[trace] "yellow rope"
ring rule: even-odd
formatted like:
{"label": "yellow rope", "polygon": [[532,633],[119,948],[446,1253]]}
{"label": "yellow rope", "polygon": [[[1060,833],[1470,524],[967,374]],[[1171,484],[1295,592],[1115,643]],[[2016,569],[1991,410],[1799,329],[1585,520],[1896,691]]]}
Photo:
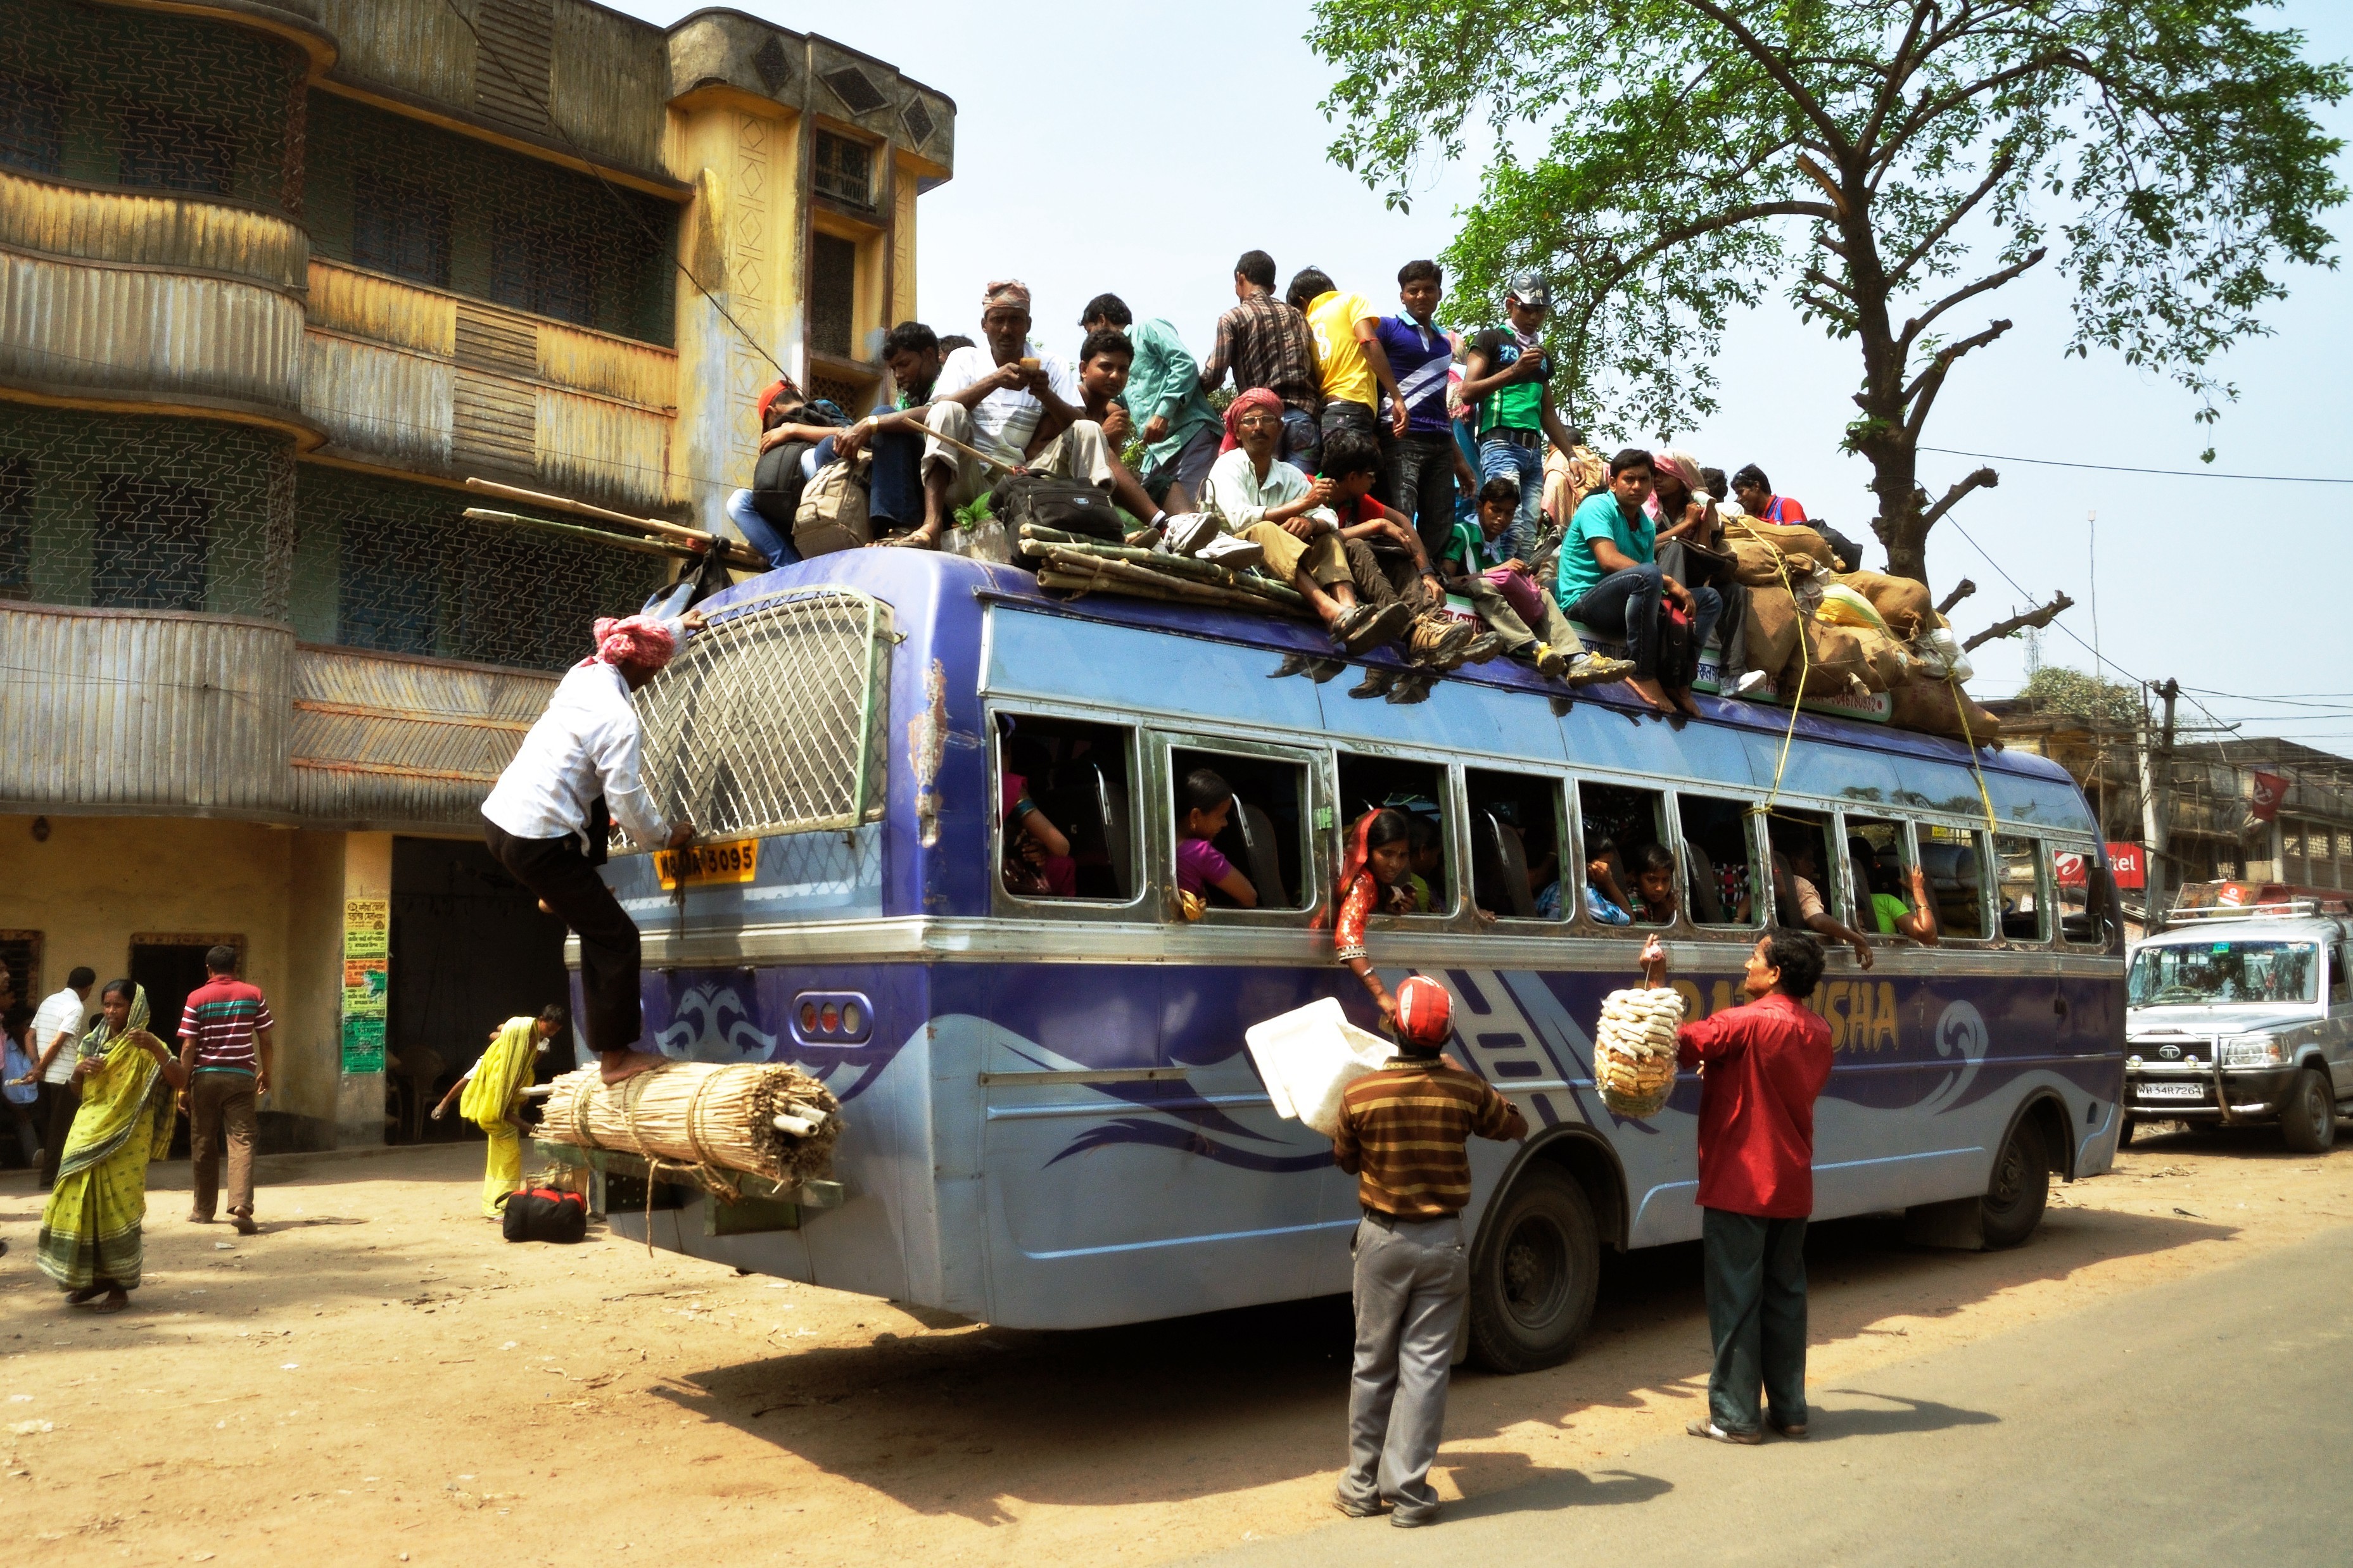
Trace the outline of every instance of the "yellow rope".
{"label": "yellow rope", "polygon": [[[1799,636],[1801,668],[1800,680],[1791,699],[1789,719],[1777,763],[1775,777],[1766,802],[1754,809],[1757,816],[1767,816],[1777,802],[1806,688],[1810,673],[1810,656],[1805,624],[1810,617],[1803,614],[1796,600],[1785,558],[1768,541],[1757,540],[1773,551],[1774,562],[1785,592],[1790,595]],[[1749,537],[1757,539],[1753,530],[1748,530]]]}
{"label": "yellow rope", "polygon": [[1965,743],[1968,749],[1972,771],[1986,816],[1989,837],[1998,835],[1996,816],[1978,758],[1976,747],[1966,710],[1967,703],[1958,683],[1948,670],[1946,683],[1955,698],[1957,710],[1964,734]]}

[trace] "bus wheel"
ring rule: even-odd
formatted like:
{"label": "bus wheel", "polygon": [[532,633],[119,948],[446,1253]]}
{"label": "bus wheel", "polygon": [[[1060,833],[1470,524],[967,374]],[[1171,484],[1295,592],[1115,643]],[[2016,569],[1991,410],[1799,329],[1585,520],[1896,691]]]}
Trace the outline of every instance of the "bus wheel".
{"label": "bus wheel", "polygon": [[1596,1299],[1599,1258],[1599,1234],[1583,1186],[1560,1167],[1540,1161],[1523,1172],[1488,1219],[1483,1242],[1472,1260],[1468,1314],[1472,1355],[1491,1371],[1512,1373],[1538,1370],[1566,1360],[1589,1321]]}
{"label": "bus wheel", "polygon": [[2024,1242],[2040,1224],[2048,1200],[2049,1168],[2042,1138],[2030,1115],[2020,1119],[1996,1160],[1989,1187],[1981,1203],[1983,1243],[1989,1249],[2010,1248]]}
{"label": "bus wheel", "polygon": [[2301,1073],[2281,1112],[2280,1124],[2286,1145],[2292,1151],[2305,1155],[2328,1152],[2335,1140],[2335,1099],[2330,1079],[2326,1072],[2309,1069]]}

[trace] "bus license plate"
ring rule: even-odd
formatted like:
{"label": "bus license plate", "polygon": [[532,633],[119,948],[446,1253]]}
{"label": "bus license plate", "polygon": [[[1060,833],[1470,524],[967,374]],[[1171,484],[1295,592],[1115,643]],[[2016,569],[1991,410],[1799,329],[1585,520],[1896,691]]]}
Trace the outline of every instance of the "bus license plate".
{"label": "bus license plate", "polygon": [[2206,1085],[2195,1082],[2143,1082],[2137,1087],[2138,1097],[2147,1100],[2203,1100],[2207,1093]]}
{"label": "bus license plate", "polygon": [[661,850],[655,852],[655,867],[661,888],[674,891],[682,882],[688,887],[750,883],[755,878],[758,840],[741,840],[689,846],[680,850]]}

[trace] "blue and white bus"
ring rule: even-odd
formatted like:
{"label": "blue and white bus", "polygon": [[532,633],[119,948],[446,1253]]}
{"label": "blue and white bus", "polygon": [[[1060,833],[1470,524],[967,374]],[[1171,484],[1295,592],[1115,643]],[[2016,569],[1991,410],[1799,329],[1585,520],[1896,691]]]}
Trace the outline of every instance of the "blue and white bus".
{"label": "blue and white bus", "polygon": [[[1244,1047],[1246,1026],[1327,994],[1376,1021],[1314,917],[1329,898],[1344,826],[1369,805],[1399,804],[1429,821],[1430,912],[1376,922],[1369,947],[1387,982],[1426,973],[1455,998],[1456,1055],[1514,1100],[1535,1131],[1522,1147],[1474,1142],[1472,1354],[1502,1371],[1544,1366],[1568,1354],[1591,1310],[1601,1252],[1695,1238],[1694,1077],[1650,1121],[1616,1119],[1593,1091],[1589,1036],[1604,993],[1630,983],[1642,938],[1661,930],[1694,1017],[1735,1003],[1744,955],[1774,913],[1777,857],[1865,931],[1873,883],[1924,869],[1943,937],[1934,948],[1885,938],[1870,970],[1836,947],[1815,1004],[1831,1024],[1837,1066],[1818,1112],[1817,1218],[1942,1205],[1991,1246],[2021,1241],[2040,1219],[2049,1180],[2105,1170],[2120,1131],[2124,958],[2094,822],[2071,779],[2047,760],[1777,708],[1704,697],[1699,721],[1660,721],[1606,688],[1574,699],[1506,660],[1464,668],[1412,706],[1350,699],[1349,682],[1290,672],[1330,645],[1306,624],[1132,599],[1049,597],[1027,572],[928,552],[867,550],[772,572],[705,603],[713,624],[641,698],[652,787],[706,836],[686,858],[617,855],[606,874],[645,932],[647,1034],[662,1052],[704,1061],[793,1061],[842,1100],[839,1206],[739,1212],[682,1187],[609,1205],[617,1231],[742,1268],[1029,1329],[1107,1325],[1347,1290],[1356,1195],[1319,1134],[1275,1114]],[[1203,765],[1228,780],[1238,805],[1220,847],[1261,890],[1260,904],[1181,919],[1175,898],[1174,790]],[[1607,837],[1626,858],[1654,844],[1673,856],[1683,893],[1664,926],[1597,924],[1584,907],[1584,869]],[[1009,889],[1005,807],[1022,790],[1070,841],[1059,894]],[[2063,905],[2056,857],[2092,865],[2092,898]]]}

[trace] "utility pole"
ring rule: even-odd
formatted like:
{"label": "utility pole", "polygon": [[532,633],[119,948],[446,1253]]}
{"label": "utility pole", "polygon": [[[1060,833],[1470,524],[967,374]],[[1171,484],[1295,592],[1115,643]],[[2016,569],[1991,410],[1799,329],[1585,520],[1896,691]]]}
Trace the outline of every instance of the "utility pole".
{"label": "utility pole", "polygon": [[2155,689],[2164,704],[2161,728],[2152,745],[2145,711],[2139,751],[2141,795],[2143,800],[2145,850],[2145,929],[2150,935],[2162,929],[2169,860],[2170,792],[2179,682],[2169,678]]}

